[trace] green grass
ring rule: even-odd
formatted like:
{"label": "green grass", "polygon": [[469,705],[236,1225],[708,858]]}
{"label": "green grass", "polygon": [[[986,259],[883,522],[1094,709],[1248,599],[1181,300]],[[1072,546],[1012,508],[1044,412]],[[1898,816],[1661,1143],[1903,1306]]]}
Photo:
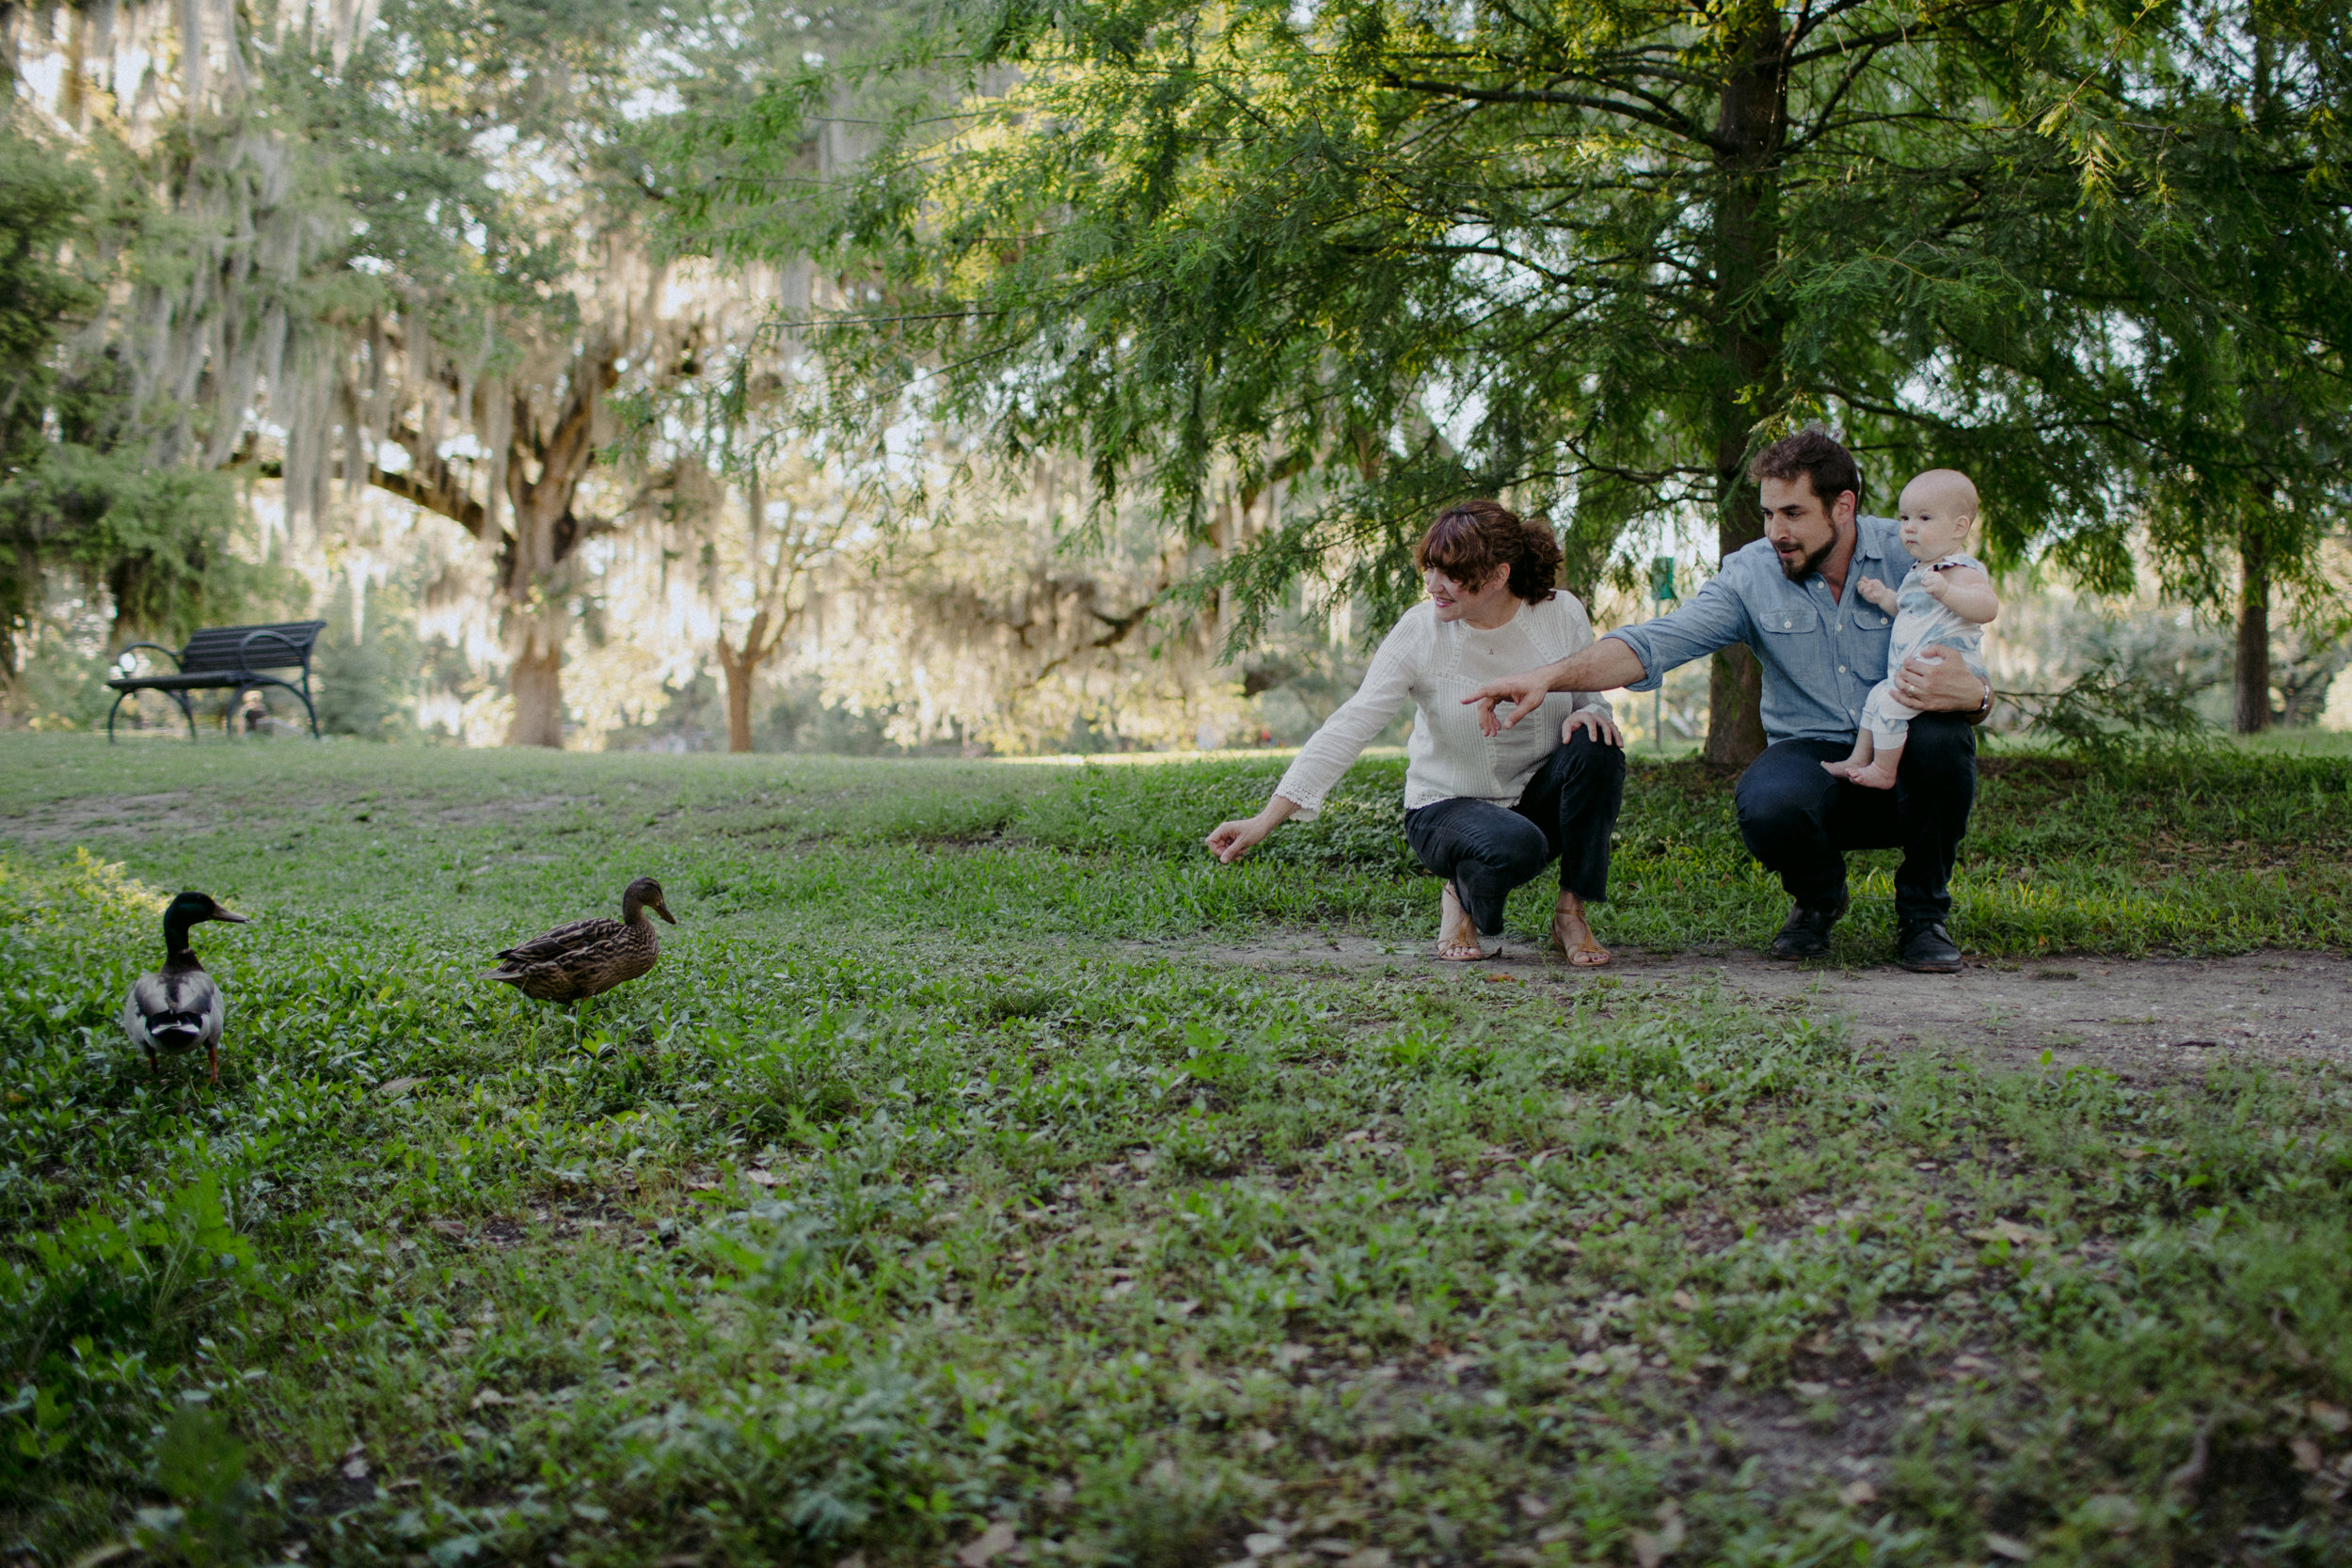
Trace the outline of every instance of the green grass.
{"label": "green grass", "polygon": [[[1368,765],[1323,819],[1242,868],[1208,866],[1198,836],[1261,797],[1278,763],[1070,767],[552,755],[9,738],[0,752],[0,1193],[9,1236],[0,1272],[0,1542],[16,1560],[60,1564],[127,1535],[152,1560],[386,1563],[941,1562],[977,1541],[1036,1564],[1601,1562],[1976,1564],[2015,1546],[2046,1562],[2335,1562],[2352,1548],[2352,1083],[2316,1067],[2134,1085],[2083,1070],[2002,1071],[1945,1055],[1857,1056],[1834,1020],[1601,978],[1516,986],[1464,973],[1268,974],[1210,962],[1195,943],[1279,927],[1426,938],[1429,882],[1400,873],[1392,764]],[[2020,758],[1988,780],[1961,886],[1963,938],[1979,950],[2215,951],[2340,942],[2352,761],[2228,755],[2119,777]],[[1605,935],[1664,946],[1758,941],[1780,901],[1740,859],[1721,785],[1686,767],[1637,769]],[[233,1005],[219,1088],[181,1061],[154,1079],[111,1022],[124,987],[155,958],[159,891],[208,890],[255,923],[197,932]],[[681,922],[651,976],[567,1015],[476,979],[491,949],[560,919],[606,909],[634,874],[660,876]],[[1861,958],[1885,939],[1883,856],[1846,940]]]}

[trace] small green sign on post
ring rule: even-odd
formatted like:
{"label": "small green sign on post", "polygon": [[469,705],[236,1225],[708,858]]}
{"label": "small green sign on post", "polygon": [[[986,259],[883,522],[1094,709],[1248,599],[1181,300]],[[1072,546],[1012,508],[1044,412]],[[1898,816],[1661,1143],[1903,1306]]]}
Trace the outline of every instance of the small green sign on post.
{"label": "small green sign on post", "polygon": [[[1675,559],[1670,555],[1654,556],[1649,565],[1650,595],[1653,601],[1661,607],[1677,599],[1675,584]],[[1662,686],[1653,691],[1653,728],[1654,747],[1661,755],[1664,750],[1662,721]]]}

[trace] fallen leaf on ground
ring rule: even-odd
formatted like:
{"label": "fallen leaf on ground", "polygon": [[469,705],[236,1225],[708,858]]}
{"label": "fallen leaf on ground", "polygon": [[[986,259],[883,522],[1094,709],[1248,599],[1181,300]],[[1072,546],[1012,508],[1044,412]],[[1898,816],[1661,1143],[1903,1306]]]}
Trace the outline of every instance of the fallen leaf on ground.
{"label": "fallen leaf on ground", "polygon": [[983,1533],[961,1547],[957,1553],[958,1560],[966,1568],[983,1568],[995,1558],[1010,1550],[1017,1543],[1017,1530],[1011,1522],[1000,1520],[991,1524]]}
{"label": "fallen leaf on ground", "polygon": [[1658,1532],[1633,1531],[1629,1539],[1640,1568],[1656,1568],[1661,1561],[1678,1551],[1685,1540],[1685,1526],[1675,1500],[1670,1499],[1659,1507],[1654,1515],[1661,1522]]}
{"label": "fallen leaf on ground", "polygon": [[1988,1533],[1985,1538],[1986,1549],[1997,1556],[2022,1561],[2030,1558],[2033,1553],[2029,1545],[2014,1538],[1997,1533]]}

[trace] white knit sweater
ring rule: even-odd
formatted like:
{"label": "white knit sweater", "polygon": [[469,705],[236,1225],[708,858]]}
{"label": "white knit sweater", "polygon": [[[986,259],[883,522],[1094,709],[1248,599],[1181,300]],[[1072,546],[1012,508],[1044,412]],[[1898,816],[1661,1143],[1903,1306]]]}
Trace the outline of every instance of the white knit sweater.
{"label": "white knit sweater", "polygon": [[1518,803],[1532,775],[1562,742],[1561,726],[1570,711],[1592,707],[1610,714],[1610,705],[1595,693],[1554,694],[1530,718],[1490,738],[1480,733],[1476,709],[1461,700],[1486,682],[1559,660],[1590,645],[1595,640],[1584,610],[1572,594],[1556,591],[1546,603],[1519,605],[1511,622],[1488,631],[1461,620],[1440,624],[1427,600],[1406,613],[1383,641],[1356,695],[1330,716],[1303,747],[1274,792],[1298,805],[1297,820],[1313,820],[1327,794],[1408,698],[1418,710],[1408,744],[1405,804],[1406,810],[1464,796],[1508,806]]}

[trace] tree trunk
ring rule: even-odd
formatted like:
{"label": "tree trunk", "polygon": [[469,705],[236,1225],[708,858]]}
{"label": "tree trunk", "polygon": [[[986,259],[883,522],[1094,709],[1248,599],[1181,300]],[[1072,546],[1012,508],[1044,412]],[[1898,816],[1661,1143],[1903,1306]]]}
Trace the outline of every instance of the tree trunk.
{"label": "tree trunk", "polygon": [[510,662],[510,691],[514,709],[506,744],[510,746],[535,746],[561,749],[564,743],[563,725],[562,656],[560,644],[550,645],[537,640],[528,640],[516,648]]}
{"label": "tree trunk", "polygon": [[782,641],[783,629],[779,625],[773,637],[769,635],[771,617],[768,609],[757,610],[739,648],[731,645],[723,632],[717,641],[716,653],[723,673],[728,722],[728,749],[730,752],[752,752],[751,703],[758,670]]}
{"label": "tree trunk", "polygon": [[[1718,185],[1714,216],[1713,316],[1717,356],[1711,410],[1719,550],[1724,559],[1762,536],[1760,503],[1746,475],[1756,424],[1778,409],[1783,400],[1780,371],[1784,322],[1763,289],[1779,249],[1778,175],[1787,120],[1782,20],[1772,0],[1743,0],[1726,40],[1730,71],[1722,86],[1715,139]],[[1750,650],[1736,645],[1714,655],[1710,682],[1710,715],[1705,754],[1709,762],[1741,767],[1760,753],[1766,742],[1760,718],[1760,671]]]}
{"label": "tree trunk", "polygon": [[2235,651],[2233,729],[2240,734],[2255,734],[2267,728],[2270,721],[2270,562],[2267,537],[2256,527],[2244,531],[2240,543],[2242,582]]}
{"label": "tree trunk", "polygon": [[[557,493],[543,463],[541,483],[526,487],[516,499],[513,533],[508,542],[502,619],[510,650],[510,690],[513,711],[506,745],[563,747],[562,658],[569,626],[567,597],[553,573],[566,550],[559,547],[557,516],[548,515]],[[565,514],[572,485],[562,486]]]}
{"label": "tree trunk", "polygon": [[537,465],[536,477],[526,476],[521,450],[509,458],[506,470],[513,531],[504,540],[501,581],[504,623],[511,651],[510,691],[515,705],[507,745],[558,747],[563,746],[562,659],[571,623],[567,585],[560,574],[585,531],[572,506],[580,484],[594,460],[596,409],[601,395],[617,382],[616,352],[608,347],[576,356],[571,369],[569,395],[553,427],[541,434],[524,399],[516,398],[513,426],[518,446],[527,441]]}
{"label": "tree trunk", "polygon": [[725,669],[725,691],[729,752],[747,753],[754,750],[752,735],[751,704],[754,683],[754,672],[728,665]]}

